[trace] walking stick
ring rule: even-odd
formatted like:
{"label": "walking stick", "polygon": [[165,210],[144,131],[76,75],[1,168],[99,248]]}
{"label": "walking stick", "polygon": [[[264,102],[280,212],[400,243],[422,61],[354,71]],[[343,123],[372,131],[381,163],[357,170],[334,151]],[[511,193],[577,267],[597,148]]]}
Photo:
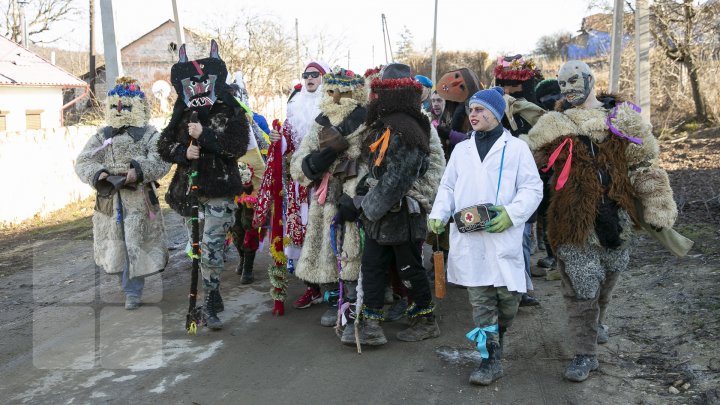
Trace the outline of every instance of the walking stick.
{"label": "walking stick", "polygon": [[[199,159],[193,159],[191,163],[191,168],[189,176],[188,189],[186,194],[190,197],[191,207],[191,236],[192,240],[191,245],[192,249],[190,255],[192,259],[191,283],[190,288],[188,312],[186,318],[186,329],[187,333],[193,335],[197,333],[197,327],[203,323],[201,307],[196,307],[198,286],[200,256],[201,252],[200,247],[199,221],[198,184],[197,178],[198,176],[198,163]],[[190,122],[198,122],[198,112],[192,111],[190,118]],[[190,144],[192,145],[196,144],[194,140]]]}

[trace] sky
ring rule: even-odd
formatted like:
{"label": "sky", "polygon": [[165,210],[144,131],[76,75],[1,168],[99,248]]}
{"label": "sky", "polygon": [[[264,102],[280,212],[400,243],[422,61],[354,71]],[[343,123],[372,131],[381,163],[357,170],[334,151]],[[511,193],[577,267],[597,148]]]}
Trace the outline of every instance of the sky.
{"label": "sky", "polygon": [[[342,38],[342,47],[350,52],[349,67],[359,72],[385,62],[381,15],[385,14],[393,51],[396,51],[401,32],[407,27],[412,34],[416,50],[432,49],[434,0],[367,0],[360,2],[311,2],[300,0],[269,0],[263,1],[233,0],[207,0],[201,1],[178,0],[182,23],[188,27],[210,32],[218,24],[225,24],[248,13],[270,16],[286,25],[288,32],[293,32],[297,17],[301,39],[321,30],[329,38]],[[582,17],[592,13],[588,8],[588,0],[438,0],[437,46],[439,50],[485,50],[493,57],[503,54],[526,53],[534,49],[539,37],[563,31],[575,33],[579,30]],[[173,16],[171,0],[114,0],[118,46],[124,46]],[[65,23],[55,29],[52,35],[62,34],[63,40],[53,45],[74,50],[87,50],[87,1],[77,0],[77,7],[83,7],[82,13],[71,23]],[[343,51],[340,64],[347,68],[348,55]],[[97,52],[102,53],[102,37],[98,32]],[[96,5],[97,27],[100,27],[99,5]]]}

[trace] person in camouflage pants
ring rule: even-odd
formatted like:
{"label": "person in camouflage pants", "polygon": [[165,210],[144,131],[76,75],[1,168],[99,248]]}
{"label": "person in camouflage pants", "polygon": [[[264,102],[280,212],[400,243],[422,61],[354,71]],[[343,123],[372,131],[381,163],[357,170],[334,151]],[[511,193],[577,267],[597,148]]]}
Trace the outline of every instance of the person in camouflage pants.
{"label": "person in camouflage pants", "polygon": [[212,39],[209,57],[192,61],[188,60],[184,44],[179,50],[179,60],[171,69],[171,81],[178,96],[169,123],[162,132],[158,144],[158,152],[164,161],[176,164],[176,170],[165,197],[169,206],[186,219],[190,228],[194,202],[197,197],[199,213],[198,219],[205,219],[201,225],[201,251],[200,266],[204,287],[203,317],[210,329],[219,330],[224,326],[216,314],[223,311],[224,307],[220,293],[220,276],[223,270],[224,240],[234,221],[233,209],[237,208],[233,198],[243,192],[243,183],[238,168],[238,159],[246,153],[251,134],[248,119],[226,83],[227,69],[218,52],[218,44]]}
{"label": "person in camouflage pants", "polygon": [[[224,250],[226,236],[233,226],[234,220],[234,215],[237,205],[232,197],[222,197],[220,198],[201,198],[199,202],[200,235],[201,241],[200,247],[201,251],[200,269],[205,287],[211,290],[217,290],[220,282],[220,276],[224,269]],[[189,240],[192,240],[192,221],[187,220],[186,225]]]}

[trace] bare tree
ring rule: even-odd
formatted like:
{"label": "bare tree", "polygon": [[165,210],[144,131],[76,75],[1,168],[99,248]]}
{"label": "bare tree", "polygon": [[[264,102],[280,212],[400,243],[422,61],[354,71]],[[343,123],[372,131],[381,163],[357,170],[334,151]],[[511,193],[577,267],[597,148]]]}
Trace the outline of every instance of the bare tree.
{"label": "bare tree", "polygon": [[698,5],[692,0],[656,0],[651,7],[651,31],[656,42],[664,52],[669,59],[687,69],[689,81],[695,107],[695,116],[698,121],[705,122],[709,120],[708,109],[702,91],[702,86],[699,73],[700,66],[699,54],[701,50],[700,43],[707,41],[717,41],[718,35],[718,17],[720,17],[720,5],[715,1],[709,1]]}
{"label": "bare tree", "polygon": [[536,44],[536,49],[535,53],[543,55],[549,59],[558,59],[563,57],[568,44],[570,43],[572,35],[570,32],[564,31],[563,32],[559,32],[549,35],[541,36]]}
{"label": "bare tree", "polygon": [[[320,60],[328,63],[331,67],[337,65],[343,65],[344,57],[346,58],[348,50],[344,36],[336,37],[328,36],[323,30],[319,30],[310,37],[300,38],[302,51],[300,56],[305,60]],[[304,63],[301,60],[301,67],[304,67]],[[349,68],[349,66],[344,67]]]}
{"label": "bare tree", "polygon": [[4,22],[2,29],[5,37],[15,42],[20,42],[22,33],[21,23],[20,19],[21,7],[24,7],[28,32],[27,35],[30,42],[35,43],[49,43],[54,42],[60,38],[39,40],[37,35],[50,31],[53,25],[58,22],[70,19],[78,13],[78,9],[75,6],[75,0],[0,0],[0,8],[6,11]]}
{"label": "bare tree", "polygon": [[248,92],[255,101],[253,108],[262,111],[273,99],[289,94],[292,80],[299,76],[295,65],[295,50],[292,39],[280,23],[269,17],[260,17],[253,15],[248,15],[242,19],[236,20],[229,26],[222,28],[216,28],[213,36],[218,42],[221,54],[230,72],[239,70],[243,73]]}
{"label": "bare tree", "polygon": [[400,40],[396,43],[397,49],[395,56],[397,61],[405,63],[410,60],[413,55],[414,51],[414,41],[412,33],[407,26],[403,26],[403,30],[400,34]]}

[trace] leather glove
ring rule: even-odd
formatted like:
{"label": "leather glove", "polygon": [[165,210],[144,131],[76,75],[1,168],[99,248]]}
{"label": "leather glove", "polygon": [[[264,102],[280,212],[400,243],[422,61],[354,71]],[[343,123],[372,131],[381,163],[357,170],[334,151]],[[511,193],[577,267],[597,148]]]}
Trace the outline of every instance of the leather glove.
{"label": "leather glove", "polygon": [[346,222],[350,222],[355,221],[358,217],[360,212],[356,207],[354,203],[352,198],[347,194],[343,194],[340,198],[337,206],[338,212],[337,217],[339,223]]}
{"label": "leather glove", "polygon": [[512,221],[506,211],[505,206],[493,206],[488,208],[488,210],[498,213],[494,218],[488,221],[488,225],[485,231],[493,233],[500,233],[513,226]]}
{"label": "leather glove", "polygon": [[432,232],[436,234],[442,234],[445,230],[445,223],[440,219],[436,219],[428,218],[427,223],[428,229]]}
{"label": "leather glove", "polygon": [[349,143],[341,133],[334,127],[323,127],[318,134],[319,148],[321,150],[325,149],[326,147],[330,148],[338,154],[342,153],[349,148]]}
{"label": "leather glove", "polygon": [[306,156],[307,165],[311,173],[305,173],[311,178],[317,178],[322,177],[322,175],[333,163],[337,157],[337,153],[331,148],[328,147],[319,151],[313,152]]}

